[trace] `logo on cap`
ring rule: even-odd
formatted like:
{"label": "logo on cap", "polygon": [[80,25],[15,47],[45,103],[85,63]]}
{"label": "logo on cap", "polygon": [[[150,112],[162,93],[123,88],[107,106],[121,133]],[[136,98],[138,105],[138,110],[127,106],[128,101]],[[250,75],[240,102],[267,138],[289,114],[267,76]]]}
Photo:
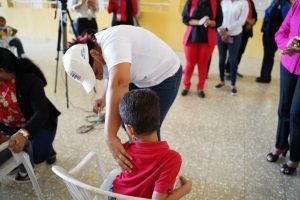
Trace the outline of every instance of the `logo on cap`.
{"label": "logo on cap", "polygon": [[82,56],[84,60],[86,60],[86,56],[85,49],[83,47],[81,50],[81,56]]}
{"label": "logo on cap", "polygon": [[77,72],[71,71],[69,73],[71,77],[75,80],[76,80],[80,81],[81,77],[81,76],[76,73]]}

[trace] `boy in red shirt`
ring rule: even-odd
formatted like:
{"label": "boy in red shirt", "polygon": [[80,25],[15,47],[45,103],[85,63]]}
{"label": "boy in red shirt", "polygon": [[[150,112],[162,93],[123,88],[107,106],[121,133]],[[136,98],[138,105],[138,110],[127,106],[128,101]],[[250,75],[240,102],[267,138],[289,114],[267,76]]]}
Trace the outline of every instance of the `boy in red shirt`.
{"label": "boy in red shirt", "polygon": [[159,97],[152,91],[148,89],[140,89],[138,90],[133,90],[125,94],[119,105],[119,112],[127,133],[129,137],[129,141],[123,144],[126,151],[133,157],[132,161],[133,167],[131,173],[124,170],[117,176],[113,183],[113,192],[138,197],[157,199],[159,200],[170,199],[178,199],[190,192],[192,186],[192,182],[184,177],[180,177],[181,186],[175,190],[174,187],[175,181],[181,166],[181,157],[177,152],[170,149],[166,141],[158,141],[156,130],[160,127]]}

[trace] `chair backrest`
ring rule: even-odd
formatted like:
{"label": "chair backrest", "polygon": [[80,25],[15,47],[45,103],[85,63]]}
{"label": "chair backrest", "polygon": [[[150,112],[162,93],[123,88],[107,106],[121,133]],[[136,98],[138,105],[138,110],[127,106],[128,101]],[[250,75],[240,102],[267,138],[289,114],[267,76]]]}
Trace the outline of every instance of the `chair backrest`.
{"label": "chair backrest", "polygon": [[[23,151],[19,153],[15,153],[11,151],[12,155],[12,157],[10,158],[1,165],[0,166],[0,177],[6,176],[8,173],[21,164],[24,166],[27,172],[32,184],[37,196],[39,200],[43,199],[40,188],[33,170],[28,154],[24,152]],[[0,153],[5,150],[9,148],[8,147],[9,144],[7,140],[5,143],[0,144]]]}
{"label": "chair backrest", "polygon": [[[52,171],[58,176],[62,178],[67,187],[72,198],[76,200],[106,200],[110,197],[114,197],[120,200],[146,200],[145,198],[141,198],[124,195],[119,194],[115,193],[109,191],[110,186],[111,186],[114,179],[120,172],[120,170],[114,170],[107,175],[104,166],[103,162],[99,155],[98,156],[95,152],[91,152],[86,155],[84,159],[77,165],[69,171],[67,171],[63,168],[55,165],[52,167]],[[81,174],[85,174],[84,170],[88,168],[87,167],[93,160],[96,161],[98,168],[100,177],[99,178],[102,183],[100,187],[98,188],[94,186],[85,183],[76,178],[75,176]]]}

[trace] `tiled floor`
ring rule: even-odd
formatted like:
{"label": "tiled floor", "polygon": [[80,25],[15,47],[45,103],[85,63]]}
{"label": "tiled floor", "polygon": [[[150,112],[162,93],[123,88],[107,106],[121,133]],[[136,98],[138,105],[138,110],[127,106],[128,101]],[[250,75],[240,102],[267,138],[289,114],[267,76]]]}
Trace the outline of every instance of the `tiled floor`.
{"label": "tiled floor", "polygon": [[[261,60],[248,58],[243,60],[239,71],[246,76],[237,82],[238,94],[235,98],[229,95],[229,82],[224,89],[216,90],[213,86],[218,83],[217,55],[214,55],[209,76],[205,89],[207,95],[205,99],[198,98],[195,90],[185,97],[178,96],[162,127],[162,138],[168,141],[171,147],[179,152],[183,158],[181,174],[193,180],[193,191],[184,199],[193,200],[215,200],[219,199],[226,200],[236,199],[241,200],[293,200],[300,199],[300,170],[295,176],[283,176],[279,171],[280,165],[284,162],[283,158],[273,164],[266,162],[265,156],[274,145],[277,119],[277,110],[279,87],[279,63],[275,62],[272,84],[259,84],[253,81],[259,73]],[[55,41],[36,40],[23,38],[27,55],[40,65],[48,80],[48,85],[46,89],[47,94],[57,107],[61,110],[62,114],[59,119],[59,125],[54,145],[59,157],[56,164],[68,169],[75,165],[80,159],[90,151],[98,152],[103,158],[108,171],[117,167],[103,139],[103,126],[98,126],[92,131],[85,134],[76,134],[76,129],[83,124],[87,124],[85,117],[92,114],[90,111],[93,100],[102,90],[102,82],[97,83],[97,94],[92,93],[87,95],[78,84],[70,80],[68,82],[70,109],[66,108],[65,88],[63,78],[62,66],[59,66],[58,84],[57,93],[54,92],[56,46]],[[52,173],[51,166],[41,164],[36,166],[36,170],[39,177],[39,182],[45,199],[71,199],[63,182]],[[0,181],[0,199],[36,199],[30,184],[14,184],[8,176]],[[96,182],[95,174],[84,174],[84,179],[90,182]],[[192,88],[195,89],[197,80],[195,74]],[[184,64],[183,53],[178,53],[181,58]],[[124,141],[124,134],[120,132]]]}

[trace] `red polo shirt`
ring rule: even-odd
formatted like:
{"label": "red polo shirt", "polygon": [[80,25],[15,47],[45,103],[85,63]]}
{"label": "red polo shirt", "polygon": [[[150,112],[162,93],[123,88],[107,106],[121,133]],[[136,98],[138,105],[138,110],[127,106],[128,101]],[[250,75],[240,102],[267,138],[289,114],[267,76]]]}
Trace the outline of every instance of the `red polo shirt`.
{"label": "red polo shirt", "polygon": [[151,198],[153,191],[161,193],[167,193],[173,191],[174,185],[181,166],[181,156],[176,152],[170,149],[166,141],[156,142],[147,142],[135,141],[133,144],[125,143],[124,146],[127,151],[134,159],[130,162],[134,165],[131,173],[127,173],[126,171],[122,171],[120,175],[116,177],[115,181],[113,182],[114,192],[121,194],[129,195],[137,197]]}

